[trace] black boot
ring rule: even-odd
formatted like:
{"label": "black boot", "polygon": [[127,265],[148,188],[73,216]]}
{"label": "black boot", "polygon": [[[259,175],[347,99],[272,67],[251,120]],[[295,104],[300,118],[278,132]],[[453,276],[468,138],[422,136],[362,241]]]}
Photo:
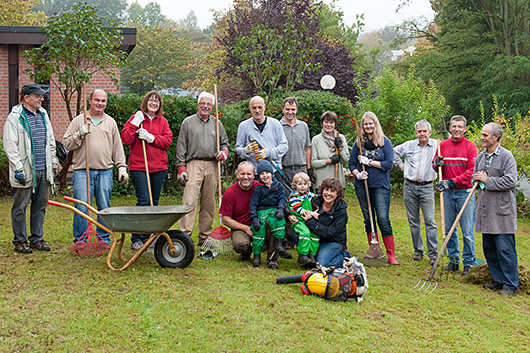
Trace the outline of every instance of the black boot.
{"label": "black boot", "polygon": [[305,255],[299,254],[297,262],[301,265],[302,268],[311,268],[315,266],[316,264],[316,262],[315,261],[311,259],[309,255]]}
{"label": "black boot", "polygon": [[292,258],[292,255],[284,248],[283,243],[283,239],[281,239],[275,238],[275,248],[279,256],[283,258],[290,259]]}
{"label": "black boot", "polygon": [[254,259],[253,257],[252,265],[255,267],[259,267],[261,263],[261,254],[254,254]]}

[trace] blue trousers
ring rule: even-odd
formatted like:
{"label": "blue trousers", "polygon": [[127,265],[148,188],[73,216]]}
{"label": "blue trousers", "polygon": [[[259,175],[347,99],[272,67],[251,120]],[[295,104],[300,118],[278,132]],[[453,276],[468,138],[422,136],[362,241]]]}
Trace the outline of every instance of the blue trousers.
{"label": "blue trousers", "polygon": [[[369,188],[369,193],[373,219],[375,228],[376,220],[381,232],[382,237],[388,237],[393,235],[392,227],[389,218],[390,196],[390,190],[383,188]],[[372,233],[369,214],[368,205],[365,188],[363,187],[355,187],[355,191],[363,214],[366,233],[368,234]]]}
{"label": "blue trousers", "polygon": [[317,262],[319,262],[322,266],[327,267],[334,266],[338,269],[343,267],[343,263],[344,257],[351,257],[349,251],[345,250],[342,245],[332,242],[327,243],[320,243],[320,247],[316,257]]}
{"label": "blue trousers", "polygon": [[[464,243],[462,256],[464,266],[473,266],[475,262],[475,248],[474,235],[475,213],[475,197],[473,194],[459,222]],[[447,233],[452,226],[465,201],[471,189],[448,189],[443,191],[444,199],[445,223]],[[459,258],[460,252],[456,227],[447,245],[448,254],[451,262],[459,263]]]}
{"label": "blue trousers", "polygon": [[514,234],[483,234],[483,250],[493,281],[502,284],[504,289],[516,291],[519,284],[517,255],[515,243],[515,238]]}
{"label": "blue trousers", "polygon": [[[113,185],[113,170],[110,168],[106,170],[89,170],[90,188],[90,201],[87,200],[86,170],[74,170],[73,175],[73,197],[77,199],[91,204],[93,196],[95,198],[98,211],[110,207],[110,201]],[[88,228],[88,223],[86,219],[74,213],[73,228],[74,242],[75,244]],[[109,243],[110,239],[110,234],[97,226],[96,232],[100,235],[102,239]],[[76,203],[75,207],[85,214],[88,212],[86,207]],[[106,225],[98,215],[97,221],[104,225]]]}

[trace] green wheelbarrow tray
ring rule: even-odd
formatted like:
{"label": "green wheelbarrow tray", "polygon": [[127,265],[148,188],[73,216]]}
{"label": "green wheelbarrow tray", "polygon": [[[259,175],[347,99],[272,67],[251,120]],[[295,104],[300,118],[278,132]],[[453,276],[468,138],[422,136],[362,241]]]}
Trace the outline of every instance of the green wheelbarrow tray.
{"label": "green wheelbarrow tray", "polygon": [[161,233],[166,231],[174,224],[193,209],[193,206],[187,205],[172,205],[170,206],[141,206],[111,207],[107,208],[97,213],[105,223],[107,227],[116,232],[123,233]]}

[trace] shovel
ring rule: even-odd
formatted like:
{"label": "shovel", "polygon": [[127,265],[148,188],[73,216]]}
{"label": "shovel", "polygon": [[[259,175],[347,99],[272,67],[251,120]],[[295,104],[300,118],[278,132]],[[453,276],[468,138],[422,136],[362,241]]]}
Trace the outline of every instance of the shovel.
{"label": "shovel", "polygon": [[[443,251],[446,249],[448,243],[456,228],[458,223],[468,204],[472,196],[478,185],[478,182],[475,182],[464,203],[455,220],[446,237],[443,242],[442,246],[433,266],[428,278],[420,280],[413,289],[417,288],[421,283],[421,287],[419,287],[419,290],[424,290],[428,294],[433,292],[436,288],[438,283],[433,278],[442,256]],[[428,290],[433,287],[430,291]]]}

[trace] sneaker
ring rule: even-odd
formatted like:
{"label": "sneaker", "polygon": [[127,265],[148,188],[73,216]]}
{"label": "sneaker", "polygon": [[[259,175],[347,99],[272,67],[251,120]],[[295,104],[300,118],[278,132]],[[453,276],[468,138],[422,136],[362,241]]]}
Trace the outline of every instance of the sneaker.
{"label": "sneaker", "polygon": [[505,289],[500,290],[498,293],[498,294],[503,295],[507,295],[512,296],[516,295],[516,291],[515,291],[508,289],[505,288]]}
{"label": "sneaker", "polygon": [[42,251],[49,251],[51,250],[50,247],[45,244],[44,240],[40,240],[42,241],[32,242],[30,242],[30,248]]}
{"label": "sneaker", "polygon": [[136,251],[140,249],[141,247],[142,249],[143,243],[144,242],[138,241],[134,242],[131,243],[131,248],[132,250],[136,250]]}
{"label": "sneaker", "polygon": [[502,289],[503,285],[502,284],[497,282],[492,282],[494,283],[487,283],[482,286],[487,289],[492,290]]}
{"label": "sneaker", "polygon": [[451,272],[455,272],[459,270],[459,264],[453,262],[449,262],[448,266],[443,267],[443,270],[449,271]]}
{"label": "sneaker", "polygon": [[416,261],[421,261],[423,257],[423,255],[416,254],[411,258]]}
{"label": "sneaker", "polygon": [[33,252],[31,248],[30,248],[25,240],[21,241],[20,241],[15,244],[15,251],[25,254],[29,254]]}
{"label": "sneaker", "polygon": [[466,275],[470,273],[472,266],[468,265],[465,265],[463,270],[462,275]]}

